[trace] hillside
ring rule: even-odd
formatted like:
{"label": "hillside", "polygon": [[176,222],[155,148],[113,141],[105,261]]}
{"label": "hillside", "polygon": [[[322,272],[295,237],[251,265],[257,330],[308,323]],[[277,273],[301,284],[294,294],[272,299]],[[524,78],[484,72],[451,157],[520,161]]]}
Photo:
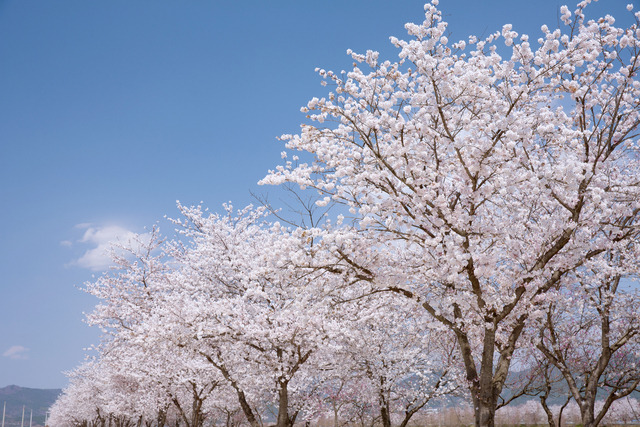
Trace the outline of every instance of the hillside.
{"label": "hillside", "polygon": [[6,401],[6,409],[4,427],[21,427],[23,405],[25,408],[25,413],[24,426],[29,426],[31,410],[33,411],[32,427],[44,426],[45,414],[48,409],[55,401],[61,391],[60,389],[39,389],[25,388],[14,385],[11,385],[0,389],[0,410],[1,412]]}

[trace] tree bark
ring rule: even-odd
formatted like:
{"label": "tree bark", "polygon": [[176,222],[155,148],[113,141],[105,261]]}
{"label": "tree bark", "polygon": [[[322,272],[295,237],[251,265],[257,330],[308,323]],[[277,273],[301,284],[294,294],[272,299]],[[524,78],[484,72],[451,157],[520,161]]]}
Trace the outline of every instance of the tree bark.
{"label": "tree bark", "polygon": [[559,411],[558,418],[558,424],[557,422],[558,427],[561,427],[562,425],[562,417],[564,409],[565,409],[571,400],[572,399],[572,395],[570,394],[565,402],[561,407]]}
{"label": "tree bark", "polygon": [[379,403],[381,419],[383,427],[391,427],[390,412],[390,405],[388,400],[385,395],[384,385],[385,381],[384,377],[380,377],[380,384],[381,388],[379,390]]}
{"label": "tree bark", "polygon": [[235,387],[238,398],[240,404],[244,414],[251,427],[260,427],[260,425],[255,417],[252,409],[246,400],[246,398],[243,391]]}
{"label": "tree bark", "polygon": [[166,422],[166,417],[167,413],[166,410],[159,410],[157,416],[157,425],[160,426],[164,426]]}
{"label": "tree bark", "polygon": [[241,408],[249,424],[253,427],[261,427],[257,420],[250,405],[248,403],[245,395],[243,391],[232,377],[228,370],[226,368],[223,363],[218,363],[208,354],[200,352],[215,368],[216,368],[221,372],[223,376],[230,384],[235,391],[236,391]]}
{"label": "tree bark", "polygon": [[475,423],[476,427],[494,427],[495,421],[495,412],[497,404],[497,397],[502,389],[496,391],[493,382],[493,357],[495,349],[495,333],[492,329],[486,328],[483,343],[482,359],[479,376],[476,367],[475,361],[472,355],[471,347],[467,335],[459,331],[456,333],[465,364],[467,379],[470,383],[470,389],[472,396],[474,407]]}
{"label": "tree bark", "polygon": [[509,369],[515,345],[523,329],[526,316],[525,314],[518,319],[511,332],[508,343],[501,350],[497,365],[494,372],[494,358],[496,350],[496,335],[497,321],[490,322],[487,318],[488,325],[485,329],[483,341],[482,357],[480,365],[480,372],[478,373],[467,334],[459,330],[455,331],[465,366],[467,379],[469,383],[474,405],[475,425],[479,427],[495,427],[495,414],[499,395],[502,391]]}
{"label": "tree bark", "polygon": [[295,421],[295,416],[290,417],[288,411],[288,381],[282,380],[279,383],[279,396],[278,415],[276,427],[292,427]]}

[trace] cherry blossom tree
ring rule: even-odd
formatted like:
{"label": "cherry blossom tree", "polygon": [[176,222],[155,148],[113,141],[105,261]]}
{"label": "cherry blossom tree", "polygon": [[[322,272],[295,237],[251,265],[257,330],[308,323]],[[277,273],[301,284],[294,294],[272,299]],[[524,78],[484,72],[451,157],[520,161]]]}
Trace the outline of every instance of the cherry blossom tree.
{"label": "cherry blossom tree", "polygon": [[321,366],[325,364],[333,345],[332,337],[343,332],[326,292],[342,277],[296,267],[310,263],[306,259],[310,253],[309,246],[313,240],[304,229],[289,230],[276,223],[266,223],[263,209],[253,210],[248,208],[235,215],[230,206],[224,215],[204,213],[199,207],[180,207],[184,218],[175,221],[190,244],[173,243],[170,253],[177,266],[167,277],[167,284],[172,290],[166,297],[166,306],[161,310],[166,322],[176,325],[171,333],[174,340],[206,360],[219,371],[238,396],[238,401],[250,425],[259,425],[255,408],[262,402],[277,401],[277,426],[291,426],[304,409],[308,395],[314,392]]}
{"label": "cherry blossom tree", "polygon": [[[89,323],[102,329],[105,333],[104,342],[96,348],[97,362],[90,376],[83,373],[88,369],[82,369],[83,383],[93,383],[96,396],[102,396],[102,403],[97,405],[98,411],[108,417],[117,417],[119,423],[133,421],[140,423],[162,425],[171,420],[176,425],[183,424],[189,427],[199,427],[217,411],[211,408],[221,405],[220,394],[229,394],[219,372],[181,347],[177,346],[156,314],[165,305],[166,277],[172,266],[166,263],[171,261],[162,250],[164,243],[156,227],[150,233],[133,237],[131,241],[118,244],[112,252],[114,263],[112,270],[95,281],[86,285],[86,291],[101,299],[94,311],[87,316]],[[71,409],[76,411],[78,405],[87,405],[89,401],[77,401]],[[74,372],[74,378],[80,376]]]}
{"label": "cherry blossom tree", "polygon": [[70,383],[52,406],[50,410],[49,425],[55,426],[72,427],[80,426],[91,427],[100,425],[104,420],[105,414],[100,410],[102,403],[99,399],[100,394],[98,386],[90,372],[93,368],[93,364],[89,363],[81,366],[68,374],[70,378]]}
{"label": "cherry blossom tree", "polygon": [[[517,352],[516,362],[520,368],[519,372],[513,372],[504,385],[510,392],[508,396],[500,396],[497,410],[508,406],[513,407],[513,402],[517,399],[524,396],[537,396],[543,409],[550,427],[561,427],[563,420],[563,413],[573,398],[571,393],[566,391],[566,387],[563,387],[564,379],[559,370],[529,342],[529,338],[525,337],[524,343]],[[551,405],[550,400],[555,397],[565,399],[561,405]],[[528,330],[534,334],[539,332],[531,326]]]}
{"label": "cherry blossom tree", "polygon": [[264,184],[292,183],[321,193],[321,204],[344,204],[356,223],[345,220],[339,228],[318,238],[334,258],[325,264],[326,270],[342,272],[350,283],[369,283],[369,292],[394,292],[417,304],[456,336],[475,410],[476,425],[492,426],[498,399],[510,369],[512,358],[527,322],[543,315],[548,292],[570,283],[570,275],[589,261],[609,266],[606,274],[616,276],[616,266],[606,255],[614,249],[626,250],[637,237],[640,211],[640,170],[637,133],[640,118],[639,41],[638,13],[629,29],[617,27],[611,15],[590,21],[585,15],[589,0],[582,1],[572,13],[567,7],[560,8],[563,27],[552,31],[545,25],[537,42],[507,26],[489,36],[451,43],[446,36],[447,28],[435,0],[425,6],[425,22],[406,25],[411,41],[390,39],[399,50],[398,62],[380,60],[377,52],[353,53],[354,67],[348,73],[318,72],[333,89],[326,97],[312,99],[303,109],[309,119],[298,135],[284,135],[286,161],[260,182]]}
{"label": "cherry blossom tree", "polygon": [[463,383],[460,374],[460,363],[451,334],[441,328],[423,329],[425,312],[417,307],[406,305],[400,296],[388,294],[375,299],[360,299],[352,303],[339,305],[343,315],[351,324],[344,323],[348,330],[341,342],[342,349],[337,355],[340,367],[336,372],[338,382],[351,378],[351,382],[359,384],[359,399],[369,398],[371,407],[377,408],[381,424],[386,427],[396,425],[403,427],[430,402],[442,396],[457,394]]}
{"label": "cherry blossom tree", "polygon": [[[90,323],[102,328],[106,339],[99,349],[101,365],[110,365],[120,379],[126,378],[132,386],[153,390],[157,407],[167,411],[166,401],[185,426],[199,427],[208,415],[222,408],[231,415],[239,407],[250,425],[259,426],[274,401],[277,409],[274,413],[278,426],[291,426],[307,409],[309,396],[316,392],[335,346],[336,336],[344,332],[337,309],[332,305],[331,290],[343,282],[342,276],[300,267],[311,264],[313,237],[308,230],[286,228],[277,223],[267,223],[265,209],[245,209],[236,214],[228,206],[224,214],[210,214],[199,207],[180,207],[183,217],[172,222],[180,229],[175,240],[165,241],[155,228],[150,234],[137,237],[114,253],[115,268],[85,287],[88,292],[98,297],[100,302],[88,317]],[[229,405],[229,399],[221,398],[220,393],[237,396],[235,405]],[[133,400],[115,396],[112,402],[129,402]]]}
{"label": "cherry blossom tree", "polygon": [[50,425],[61,426],[98,426],[113,425],[123,427],[140,425],[144,422],[156,422],[164,418],[163,408],[157,405],[152,391],[145,389],[135,376],[124,375],[117,369],[100,359],[87,362],[68,373],[70,384],[63,392],[51,409]]}
{"label": "cherry blossom tree", "polygon": [[[625,291],[619,275],[595,284],[587,282],[588,275],[582,274],[583,282],[566,290],[550,308],[542,323],[537,347],[550,363],[560,371],[573,397],[579,406],[583,426],[598,426],[615,401],[627,396],[638,389],[640,382],[640,320],[638,314],[640,307],[640,297],[636,291]],[[603,399],[601,407],[596,407],[597,399]]]}
{"label": "cherry blossom tree", "polygon": [[142,337],[115,345],[111,342],[108,349],[102,352],[100,360],[102,364],[110,364],[110,369],[117,373],[117,377],[125,380],[132,387],[113,400],[124,402],[135,401],[139,407],[133,412],[142,415],[149,420],[148,414],[157,412],[167,415],[173,412],[185,427],[200,427],[213,416],[215,411],[209,410],[210,406],[220,404],[221,396],[230,393],[219,373],[203,361],[193,357],[191,353],[177,346],[164,335],[147,329]]}
{"label": "cherry blossom tree", "polygon": [[[156,409],[158,422],[172,412],[188,427],[200,427],[206,418],[202,406],[222,385],[222,378],[213,370],[194,359],[193,355],[176,346],[173,340],[167,335],[165,326],[154,315],[163,304],[166,288],[165,277],[170,268],[166,254],[161,250],[163,242],[158,229],[154,228],[151,233],[135,236],[128,242],[122,242],[113,248],[112,255],[115,264],[111,272],[86,285],[86,291],[101,299],[94,311],[87,316],[90,324],[101,328],[107,334],[105,342],[98,348],[99,358],[103,371],[108,366],[111,371],[102,374],[131,387],[111,396],[112,404],[129,404],[133,402],[148,402],[148,406]],[[128,411],[150,419],[144,408]]]}
{"label": "cherry blossom tree", "polygon": [[369,389],[370,383],[351,372],[346,375],[335,375],[324,382],[312,400],[311,412],[315,421],[321,422],[328,420],[335,427],[348,426],[356,423],[359,418],[362,424],[363,418],[370,418],[372,423],[378,420],[379,414],[375,409],[375,399],[371,399],[376,393]]}

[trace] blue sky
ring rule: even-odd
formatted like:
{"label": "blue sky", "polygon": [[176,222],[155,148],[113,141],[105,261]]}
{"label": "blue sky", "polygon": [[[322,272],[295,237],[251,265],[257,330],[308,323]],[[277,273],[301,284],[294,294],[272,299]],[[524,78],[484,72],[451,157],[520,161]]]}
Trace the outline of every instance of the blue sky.
{"label": "blue sky", "polygon": [[[344,51],[380,50],[382,58],[395,58],[396,51],[388,42],[388,36],[405,37],[404,22],[423,20],[423,2],[414,0],[236,1],[172,1],[0,0],[0,259],[0,387],[11,384],[42,388],[63,387],[67,379],[60,373],[82,362],[85,348],[99,341],[99,333],[83,324],[83,312],[90,311],[96,300],[77,289],[106,266],[102,250],[109,240],[157,223],[168,233],[173,228],[161,218],[176,215],[175,200],[190,204],[202,202],[214,211],[230,199],[238,208],[252,201],[249,191],[274,193],[274,189],[258,187],[255,183],[280,161],[278,135],[297,132],[303,116],[298,110],[312,97],[326,94],[314,70],[316,66],[337,71],[349,68],[352,61]],[[516,31],[538,37],[541,23],[556,27],[559,0],[440,0],[453,40],[492,32],[511,22]],[[602,0],[592,9],[628,19],[625,7],[631,0]]]}

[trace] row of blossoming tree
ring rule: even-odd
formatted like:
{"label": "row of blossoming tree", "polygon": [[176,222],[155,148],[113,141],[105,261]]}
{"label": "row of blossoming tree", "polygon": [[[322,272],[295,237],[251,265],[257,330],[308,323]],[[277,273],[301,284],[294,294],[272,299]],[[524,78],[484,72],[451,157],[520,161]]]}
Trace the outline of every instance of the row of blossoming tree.
{"label": "row of blossoming tree", "polygon": [[574,10],[560,8],[563,27],[552,31],[545,25],[536,45],[508,25],[488,37],[450,43],[437,1],[426,4],[423,24],[406,24],[411,41],[390,39],[400,52],[397,62],[381,61],[377,52],[351,53],[355,64],[349,73],[318,72],[333,91],[303,108],[308,120],[297,135],[283,135],[285,163],[264,177],[262,184],[293,185],[319,196],[315,204],[334,213],[301,225],[278,222],[268,208],[210,213],[200,207],[179,206],[182,217],[173,221],[177,234],[166,239],[156,230],[114,252],[114,269],[86,287],[100,302],[88,320],[105,331],[105,339],[96,349],[98,356],[70,373],[70,385],[52,408],[51,425],[181,425],[196,427],[208,423],[291,426],[295,423],[367,424],[403,425],[444,397],[470,401],[477,426],[494,426],[496,411],[523,395],[538,396],[551,425],[560,424],[561,410],[553,412],[549,399],[557,392],[578,407],[584,426],[598,425],[615,401],[631,394],[640,384],[640,311],[636,282],[640,268],[640,151],[637,128],[640,123],[640,12],[628,28],[618,28],[610,15],[593,21],[585,17],[586,0]]}

